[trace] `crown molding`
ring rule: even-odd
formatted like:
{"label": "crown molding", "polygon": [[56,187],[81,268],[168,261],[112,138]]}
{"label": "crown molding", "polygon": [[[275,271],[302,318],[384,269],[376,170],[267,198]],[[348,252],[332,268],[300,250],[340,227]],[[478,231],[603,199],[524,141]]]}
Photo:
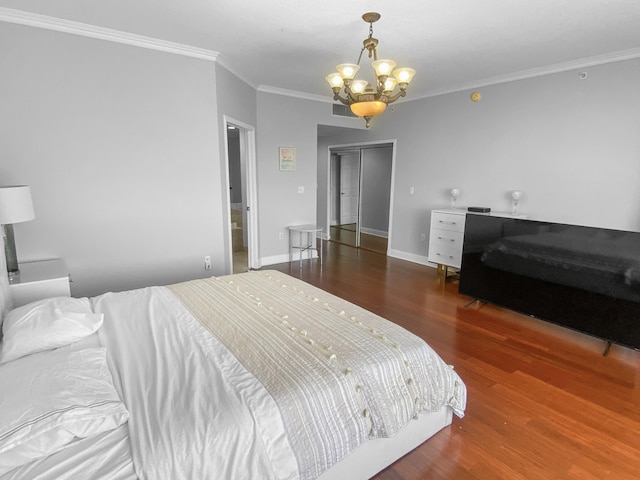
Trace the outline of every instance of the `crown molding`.
{"label": "crown molding", "polygon": [[280,95],[303,99],[308,100],[318,101],[328,103],[334,103],[333,97],[307,93],[298,91],[265,85],[260,85],[257,89],[258,92],[270,93]]}
{"label": "crown molding", "polygon": [[[573,61],[492,77],[487,78],[472,82],[455,85],[443,89],[431,90],[421,95],[415,95],[411,94],[404,98],[399,99],[396,104],[414,101],[464,91],[522,80],[591,67],[622,61],[640,58],[640,47],[598,56],[584,58]],[[323,102],[334,103],[333,97],[316,95],[302,92],[264,85],[260,85],[256,90],[263,92]]]}
{"label": "crown molding", "polygon": [[[4,7],[0,7],[0,21],[56,31],[160,51],[215,62],[247,84],[258,91],[308,100],[330,103],[334,101],[332,96],[325,96],[265,85],[258,86],[233,67],[216,51],[210,50],[125,32],[62,19]],[[407,102],[521,80],[627,60],[640,58],[640,48],[626,50],[518,72],[487,78],[472,82],[429,91],[424,94],[401,99],[398,103]]]}
{"label": "crown molding", "polygon": [[[332,104],[337,102],[332,96],[325,96],[303,92],[287,89],[265,85],[260,85],[257,89],[258,92],[268,93],[302,99]],[[408,98],[402,97],[392,104],[396,105],[418,99],[423,97]]]}
{"label": "crown molding", "polygon": [[243,74],[233,67],[226,59],[222,54],[218,54],[215,61],[219,65],[224,68],[233,75],[248,85],[256,91],[258,87],[254,82],[249,79]]}
{"label": "crown molding", "polygon": [[171,42],[125,32],[62,19],[8,8],[0,7],[0,21],[56,31],[103,40],[154,50],[191,57],[215,62],[218,57],[219,53],[215,51],[194,47],[174,42]]}
{"label": "crown molding", "polygon": [[449,88],[431,91],[419,96],[412,96],[408,101],[434,97],[442,95],[464,91],[522,80],[591,67],[628,60],[636,59],[640,58],[640,48],[625,50],[576,60],[508,74],[499,76],[491,77],[464,84],[453,85]]}

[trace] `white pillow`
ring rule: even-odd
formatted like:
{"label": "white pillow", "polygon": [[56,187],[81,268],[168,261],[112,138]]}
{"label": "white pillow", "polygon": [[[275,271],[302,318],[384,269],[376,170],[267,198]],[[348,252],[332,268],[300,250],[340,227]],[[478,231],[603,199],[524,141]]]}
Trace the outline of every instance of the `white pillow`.
{"label": "white pillow", "polygon": [[0,476],[15,468],[58,451],[76,439],[85,438],[114,429],[128,420],[128,412],[116,393],[106,362],[106,348],[91,348],[77,351],[54,350],[33,355],[0,366],[0,466]]}
{"label": "white pillow", "polygon": [[3,331],[2,344],[0,344],[0,363],[11,361],[26,355],[56,348],[73,343],[93,333],[101,327],[103,320],[103,314],[93,313],[88,298],[56,297],[35,302],[16,308],[8,313],[2,326]]}

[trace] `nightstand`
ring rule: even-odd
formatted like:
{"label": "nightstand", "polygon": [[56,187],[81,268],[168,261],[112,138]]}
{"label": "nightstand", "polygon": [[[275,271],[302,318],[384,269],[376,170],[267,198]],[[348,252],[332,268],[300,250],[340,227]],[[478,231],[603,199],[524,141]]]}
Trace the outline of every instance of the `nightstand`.
{"label": "nightstand", "polygon": [[28,303],[46,298],[61,296],[71,296],[69,275],[63,260],[59,259],[48,260],[20,263],[19,266],[20,272],[18,276],[10,280],[10,291],[14,308],[24,305]]}

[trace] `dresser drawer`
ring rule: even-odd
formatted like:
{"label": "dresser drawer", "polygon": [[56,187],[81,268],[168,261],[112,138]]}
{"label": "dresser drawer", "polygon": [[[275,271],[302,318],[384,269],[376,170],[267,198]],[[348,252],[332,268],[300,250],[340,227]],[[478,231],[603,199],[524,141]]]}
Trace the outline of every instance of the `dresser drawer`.
{"label": "dresser drawer", "polygon": [[466,217],[464,213],[458,214],[439,212],[432,211],[431,216],[431,229],[448,230],[463,233]]}
{"label": "dresser drawer", "polygon": [[462,249],[464,237],[464,233],[462,232],[447,230],[436,229],[432,229],[430,233],[430,244]]}
{"label": "dresser drawer", "polygon": [[434,263],[451,266],[459,269],[461,265],[462,249],[458,247],[452,247],[430,243],[429,249],[428,260]]}

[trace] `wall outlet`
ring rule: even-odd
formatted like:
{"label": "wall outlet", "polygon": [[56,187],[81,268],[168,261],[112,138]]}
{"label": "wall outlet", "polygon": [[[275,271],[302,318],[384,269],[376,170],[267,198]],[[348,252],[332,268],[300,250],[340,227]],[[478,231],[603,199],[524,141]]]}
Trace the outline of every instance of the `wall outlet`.
{"label": "wall outlet", "polygon": [[423,232],[420,236],[420,241],[426,241],[426,234],[424,233]]}
{"label": "wall outlet", "polygon": [[299,186],[298,189],[298,193],[301,194],[305,192],[305,187],[303,186]]}
{"label": "wall outlet", "polygon": [[204,259],[204,269],[207,270],[211,270],[212,267],[211,262],[211,257],[209,256],[205,256]]}
{"label": "wall outlet", "polygon": [[279,233],[279,238],[280,240],[284,240],[284,233],[282,232]]}

